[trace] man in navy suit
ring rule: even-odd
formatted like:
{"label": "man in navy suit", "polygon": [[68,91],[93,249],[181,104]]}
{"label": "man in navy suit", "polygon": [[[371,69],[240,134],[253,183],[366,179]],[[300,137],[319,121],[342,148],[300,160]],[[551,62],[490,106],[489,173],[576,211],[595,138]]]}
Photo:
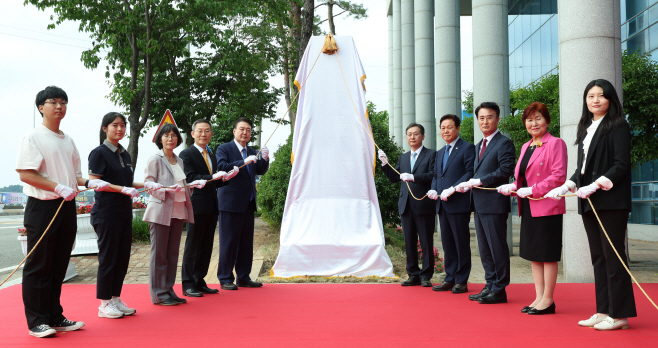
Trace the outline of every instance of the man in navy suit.
{"label": "man in navy suit", "polygon": [[[510,282],[510,264],[509,251],[507,243],[507,218],[511,208],[510,196],[500,195],[494,190],[473,189],[472,196],[475,212],[475,226],[481,260],[485,271],[486,285],[478,295],[469,295],[469,299],[484,304],[507,303],[507,298],[505,288]],[[515,167],[515,149],[511,140],[500,133],[497,128],[500,117],[500,108],[495,102],[483,102],[475,111],[480,129],[485,137],[477,144],[474,165],[474,174],[473,179],[462,183],[456,188],[457,192],[465,192],[476,186],[495,188],[504,184],[508,184]]]}
{"label": "man in navy suit", "polygon": [[[219,170],[228,172],[235,166],[239,167],[246,164],[232,180],[228,181],[228,185],[219,188],[217,193],[219,210],[220,250],[218,272],[218,278],[223,290],[236,290],[240,287],[261,287],[262,283],[252,281],[249,275],[251,271],[253,256],[254,222],[254,213],[256,209],[256,192],[255,181],[256,175],[264,175],[269,167],[269,150],[264,145],[261,151],[261,158],[257,158],[255,150],[247,146],[252,134],[253,124],[251,120],[245,117],[240,117],[233,125],[234,140],[219,146],[216,151],[217,165]],[[235,278],[233,271],[234,267],[238,284],[234,284]]]}
{"label": "man in navy suit", "polygon": [[[412,197],[406,184],[401,184],[398,202],[405,242],[406,256],[406,268],[410,278],[402,283],[402,286],[411,286],[420,285],[424,287],[432,287],[431,280],[434,270],[433,236],[435,228],[435,203],[429,199],[417,200]],[[412,150],[401,155],[394,171],[388,164],[388,159],[383,151],[379,149],[379,158],[383,163],[383,171],[392,183],[406,181],[416,197],[421,197],[429,190],[432,180],[434,167],[435,151],[423,146],[424,134],[424,126],[413,122],[406,128],[407,141]],[[417,246],[419,239],[422,252],[422,271],[418,266],[418,257]]]}
{"label": "man in navy suit", "polygon": [[444,261],[446,276],[442,284],[433,286],[433,291],[451,291],[456,294],[468,292],[467,283],[471,269],[470,233],[469,228],[471,199],[469,193],[455,193],[455,186],[473,177],[473,167],[475,155],[475,147],[459,137],[461,119],[455,115],[449,114],[443,116],[440,120],[440,127],[441,135],[447,145],[442,149],[436,152],[434,175],[430,190],[427,194],[430,199],[437,200],[436,209],[439,219],[444,255]]}

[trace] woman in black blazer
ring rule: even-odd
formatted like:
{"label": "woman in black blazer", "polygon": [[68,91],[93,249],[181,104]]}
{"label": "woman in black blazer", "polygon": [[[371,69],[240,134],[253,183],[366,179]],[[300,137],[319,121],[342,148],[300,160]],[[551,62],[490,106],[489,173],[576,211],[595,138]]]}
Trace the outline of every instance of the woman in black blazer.
{"label": "woman in black blazer", "polygon": [[580,326],[593,327],[600,330],[628,329],[628,317],[637,317],[631,278],[614,252],[602,230],[587,198],[589,197],[616,250],[627,260],[625,244],[628,215],[631,210],[631,170],[630,153],[631,135],[617,93],[611,83],[606,80],[598,79],[590,82],[585,89],[582,115],[577,129],[578,161],[577,169],[569,181],[545,195],[550,198],[559,199],[558,195],[570,191],[574,192],[577,186],[578,210],[582,217],[589,243],[591,256],[594,269],[597,313],[590,318],[579,322]]}

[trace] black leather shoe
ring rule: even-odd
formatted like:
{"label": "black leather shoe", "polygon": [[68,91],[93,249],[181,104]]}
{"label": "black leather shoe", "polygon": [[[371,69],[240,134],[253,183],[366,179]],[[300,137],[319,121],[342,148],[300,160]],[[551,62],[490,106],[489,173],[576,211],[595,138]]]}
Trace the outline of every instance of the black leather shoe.
{"label": "black leather shoe", "polygon": [[421,280],[421,286],[424,287],[432,287],[432,283],[431,280]]}
{"label": "black leather shoe", "polygon": [[184,289],[183,294],[184,296],[195,297],[203,297],[203,294],[197,290],[193,288],[190,288],[185,290]]}
{"label": "black leather shoe", "polygon": [[439,285],[436,285],[432,287],[432,290],[435,291],[447,291],[451,290],[454,286],[456,284],[452,283],[450,283],[444,282]]}
{"label": "black leather shoe", "polygon": [[263,284],[262,283],[250,280],[246,281],[238,281],[236,285],[239,287],[254,288],[258,288],[263,286]]}
{"label": "black leather shoe", "polygon": [[455,284],[451,291],[452,291],[453,294],[457,294],[464,293],[468,292],[468,289],[467,284],[462,284],[456,283],[458,284]]}
{"label": "black leather shoe", "polygon": [[237,286],[233,283],[224,283],[226,284],[221,284],[221,289],[226,290],[238,290],[238,286]]}
{"label": "black leather shoe", "polygon": [[185,299],[180,298],[177,297],[173,299],[178,302],[180,304],[188,303],[187,302],[187,300]]}
{"label": "black leather shoe", "polygon": [[530,310],[535,308],[528,306],[526,306],[522,308],[521,313],[528,313],[529,309]]}
{"label": "black leather shoe", "polygon": [[539,310],[535,308],[531,308],[527,313],[527,314],[532,315],[538,315],[551,314],[555,314],[556,307],[554,301],[550,306],[542,310]]}
{"label": "black leather shoe", "polygon": [[198,288],[201,293],[206,294],[215,294],[219,292],[219,290],[217,289],[212,289],[206,286],[203,286]]}
{"label": "black leather shoe", "polygon": [[507,299],[506,292],[502,292],[498,294],[497,294],[493,292],[488,292],[490,293],[485,296],[483,296],[478,299],[478,302],[482,304],[492,304],[507,303]]}
{"label": "black leather shoe", "polygon": [[469,300],[476,301],[478,301],[480,297],[482,297],[487,295],[490,293],[490,289],[484,287],[479,294],[469,295]]}
{"label": "black leather shoe", "polygon": [[414,286],[421,285],[421,281],[420,277],[416,276],[410,276],[409,279],[401,283],[402,286]]}
{"label": "black leather shoe", "polygon": [[179,305],[179,302],[174,299],[170,297],[162,301],[163,302],[153,303],[156,305],[170,306],[174,306]]}

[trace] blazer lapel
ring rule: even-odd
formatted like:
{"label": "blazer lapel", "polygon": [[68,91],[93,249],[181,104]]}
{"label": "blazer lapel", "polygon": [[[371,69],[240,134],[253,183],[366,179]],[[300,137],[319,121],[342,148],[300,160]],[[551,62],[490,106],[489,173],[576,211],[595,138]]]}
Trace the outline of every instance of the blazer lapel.
{"label": "blazer lapel", "polygon": [[[163,150],[159,150],[159,152],[157,153],[161,158],[164,164],[165,164],[164,166],[169,172],[172,178],[174,177],[174,174],[170,164],[168,162],[168,160],[164,154]],[[168,163],[169,165],[167,165]]]}
{"label": "blazer lapel", "polygon": [[[459,148],[462,142],[462,141],[461,137],[456,143],[453,148],[449,155],[447,163],[445,168],[442,168],[443,172],[445,172],[447,168],[448,167],[449,167],[451,163],[454,158],[458,153],[460,151]],[[444,148],[444,157],[445,155],[445,150],[447,146],[445,147]],[[443,156],[441,160],[443,164]]]}
{"label": "blazer lapel", "polygon": [[[542,138],[542,146],[536,147],[528,163],[529,167],[541,154],[544,150],[544,145],[546,145],[552,136],[547,131]],[[520,158],[522,158],[523,154],[522,154]]]}
{"label": "blazer lapel", "polygon": [[588,153],[585,165],[589,165],[593,164],[591,159],[595,149],[601,137],[601,130],[602,128],[600,124],[599,125],[591,141],[588,149]]}
{"label": "blazer lapel", "polygon": [[[203,168],[207,168],[205,158],[204,160],[203,154],[199,151],[198,150],[195,145],[192,145],[193,149],[193,153],[196,153],[193,155],[196,159],[196,161],[197,161],[201,164]],[[212,169],[212,162],[210,159],[214,157],[212,156],[208,153],[209,162],[211,165],[211,171]],[[212,175],[212,171],[210,174]]]}
{"label": "blazer lapel", "polygon": [[480,162],[479,158],[480,148],[482,144],[482,140],[476,145],[475,150],[475,152],[474,167],[476,170],[479,166]]}
{"label": "blazer lapel", "polygon": [[425,155],[427,151],[427,148],[423,147],[423,148],[418,156],[418,158],[416,159],[414,168],[411,168],[411,173],[414,173],[416,168],[418,167],[418,165],[422,159]]}
{"label": "blazer lapel", "polygon": [[[487,155],[489,153],[493,150],[492,149],[501,135],[500,131],[499,131],[486,146],[485,151],[482,155],[482,159],[484,159]],[[481,162],[480,158],[479,153],[481,150],[479,146],[477,149],[478,153],[476,153],[476,163],[475,168],[476,170]],[[480,145],[482,142],[481,140]]]}

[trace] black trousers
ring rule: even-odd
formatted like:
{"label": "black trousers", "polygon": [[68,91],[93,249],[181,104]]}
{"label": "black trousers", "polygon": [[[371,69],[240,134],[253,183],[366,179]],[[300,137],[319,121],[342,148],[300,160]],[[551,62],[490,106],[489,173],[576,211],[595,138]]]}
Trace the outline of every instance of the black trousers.
{"label": "black trousers", "polygon": [[113,296],[120,297],[122,288],[129,264],[132,238],[132,218],[107,218],[93,217],[93,226],[98,236],[98,245],[99,251],[98,258],[99,264],[97,274],[97,299],[106,300],[110,300]]}
{"label": "black trousers", "polygon": [[470,213],[457,213],[453,214],[445,212],[445,209],[441,209],[439,213],[439,219],[444,256],[444,261],[446,276],[444,281],[450,283],[467,284],[470,275],[471,267],[470,233],[469,229]]}
{"label": "black trousers", "polygon": [[[594,269],[597,313],[607,314],[613,318],[625,318],[637,316],[633,291],[632,280],[610,245],[593,212],[589,211],[583,214],[582,217],[589,243],[592,262]],[[627,266],[628,258],[626,252],[626,232],[628,216],[628,210],[607,210],[597,212],[614,246]]]}
{"label": "black trousers", "polygon": [[[62,285],[66,272],[77,231],[77,221],[74,201],[69,201],[64,203],[59,213],[53,222],[50,228],[38,246],[26,261],[23,272],[22,292],[28,328],[32,328],[41,324],[54,325],[65,319],[60,301]],[[28,250],[32,250],[53,218],[63,199],[41,200],[29,196],[24,215],[24,225],[27,231],[27,238]]]}
{"label": "black trousers", "polygon": [[218,219],[219,225],[219,262],[217,274],[220,284],[231,283],[235,281],[235,277],[233,274],[233,267],[239,281],[246,281],[250,280],[250,275],[253,259],[254,221],[254,213],[257,207],[253,199],[246,211],[242,213],[238,213],[223,211],[219,211],[219,215]]}
{"label": "black trousers", "polygon": [[485,273],[486,287],[496,294],[502,293],[510,282],[510,258],[506,235],[507,235],[507,222],[508,214],[480,214],[475,212],[475,224],[479,250],[482,263]]}
{"label": "black trousers", "polygon": [[187,223],[187,233],[181,271],[182,279],[182,285],[184,290],[192,288],[196,289],[207,286],[204,279],[208,272],[210,262],[213,248],[214,237],[218,219],[218,213],[212,214],[195,214],[194,219],[195,223]]}
{"label": "black trousers", "polygon": [[[407,203],[407,207],[401,217],[402,228],[405,241],[406,257],[406,269],[409,276],[418,276],[424,280],[429,280],[433,277],[435,263],[433,249],[433,238],[436,222],[434,214],[426,215],[415,215]],[[418,253],[417,248],[419,240],[422,252],[422,270],[418,266]]]}

